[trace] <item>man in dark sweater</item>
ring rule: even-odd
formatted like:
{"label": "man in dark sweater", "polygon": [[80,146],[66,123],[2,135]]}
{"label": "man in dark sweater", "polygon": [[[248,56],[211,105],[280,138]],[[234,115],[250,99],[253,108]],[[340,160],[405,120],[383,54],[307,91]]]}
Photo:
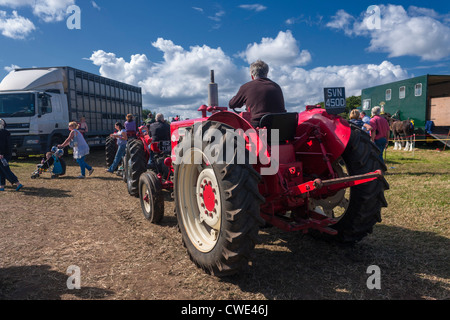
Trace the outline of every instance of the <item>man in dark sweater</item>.
{"label": "man in dark sweater", "polygon": [[267,78],[269,67],[265,62],[258,60],[250,65],[250,74],[252,79],[253,80],[241,86],[236,96],[231,99],[228,106],[232,109],[239,108],[246,104],[247,111],[251,113],[251,123],[255,128],[259,126],[259,122],[264,115],[271,113],[281,113],[286,112],[283,94],[279,85],[271,80]]}
{"label": "man in dark sweater", "polygon": [[152,142],[167,141],[171,140],[170,135],[170,125],[164,121],[164,117],[162,113],[158,113],[155,118],[156,121],[150,125],[149,132],[150,130],[150,135],[152,138]]}

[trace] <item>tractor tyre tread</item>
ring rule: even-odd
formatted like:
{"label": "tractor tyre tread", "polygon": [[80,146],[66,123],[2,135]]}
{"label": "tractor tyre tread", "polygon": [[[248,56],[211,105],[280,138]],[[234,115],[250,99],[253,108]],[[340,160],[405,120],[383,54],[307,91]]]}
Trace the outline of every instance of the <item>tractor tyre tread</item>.
{"label": "tractor tyre tread", "polygon": [[[222,191],[222,222],[223,228],[220,233],[221,241],[218,241],[212,253],[205,254],[197,251],[191,243],[183,226],[183,222],[179,208],[180,204],[177,198],[177,189],[175,188],[176,214],[178,222],[178,229],[182,234],[183,245],[187,248],[190,259],[200,268],[208,273],[219,277],[230,276],[247,267],[252,252],[256,244],[260,242],[258,236],[259,229],[265,222],[260,215],[260,204],[264,202],[264,198],[259,194],[258,186],[261,176],[250,164],[237,164],[232,163],[214,164],[213,166]],[[209,128],[216,129],[224,133],[226,129],[233,129],[219,122],[208,121],[203,124],[202,131],[206,132]],[[179,166],[175,166],[175,187],[179,169]]]}
{"label": "tractor tyre tread", "polygon": [[[383,176],[382,178],[363,184],[352,187],[350,193],[350,203],[346,213],[332,228],[338,230],[338,235],[333,237],[343,243],[354,243],[361,240],[373,231],[373,227],[377,222],[381,222],[381,211],[382,207],[387,207],[387,202],[384,195],[385,190],[389,189],[389,185]],[[350,175],[362,174],[379,170],[386,171],[386,167],[379,157],[379,150],[371,140],[368,134],[357,128],[352,127],[350,140],[342,156],[347,166]]]}
{"label": "tractor tyre tread", "polygon": [[[136,197],[139,197],[139,180],[142,173],[146,172],[146,159],[145,155],[144,146],[141,140],[136,139],[130,141],[127,145],[127,159],[130,161],[127,165],[128,174],[127,175],[127,185],[129,194]],[[128,165],[132,165],[129,168]]]}

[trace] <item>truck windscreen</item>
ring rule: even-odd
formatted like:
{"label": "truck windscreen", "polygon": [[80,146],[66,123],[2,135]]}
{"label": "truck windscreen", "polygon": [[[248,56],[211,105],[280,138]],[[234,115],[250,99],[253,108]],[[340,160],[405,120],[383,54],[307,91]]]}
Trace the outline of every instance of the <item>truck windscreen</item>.
{"label": "truck windscreen", "polygon": [[25,93],[21,94],[17,93],[18,94],[0,94],[0,118],[15,117],[29,117],[35,115],[35,97],[33,93]]}

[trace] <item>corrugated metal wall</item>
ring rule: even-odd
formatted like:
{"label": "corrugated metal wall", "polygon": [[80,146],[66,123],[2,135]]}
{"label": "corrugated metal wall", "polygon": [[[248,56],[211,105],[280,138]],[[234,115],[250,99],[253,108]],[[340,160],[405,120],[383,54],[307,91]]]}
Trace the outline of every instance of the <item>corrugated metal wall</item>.
{"label": "corrugated metal wall", "polygon": [[67,85],[69,101],[69,117],[71,121],[79,121],[82,116],[84,116],[89,127],[89,131],[90,135],[102,135],[110,133],[114,130],[114,124],[118,121],[124,123],[126,115],[130,113],[134,115],[138,124],[139,124],[142,118],[142,99],[141,88],[133,86],[76,69],[67,67]]}

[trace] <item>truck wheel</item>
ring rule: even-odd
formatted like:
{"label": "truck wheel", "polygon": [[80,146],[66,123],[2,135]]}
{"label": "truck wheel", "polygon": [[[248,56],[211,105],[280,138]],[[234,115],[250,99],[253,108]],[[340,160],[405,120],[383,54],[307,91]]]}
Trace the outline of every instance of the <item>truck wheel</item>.
{"label": "truck wheel", "polygon": [[[176,212],[179,230],[184,244],[192,260],[201,268],[207,272],[219,276],[226,276],[236,273],[248,265],[248,260],[257,241],[259,228],[265,222],[260,216],[260,204],[265,200],[258,192],[258,184],[261,177],[250,164],[236,164],[236,145],[233,153],[231,162],[219,164],[217,160],[212,162],[205,150],[214,140],[206,137],[208,128],[220,130],[224,138],[219,143],[218,152],[222,154],[221,158],[225,159],[225,146],[223,142],[229,139],[231,127],[220,123],[205,121],[202,126],[202,136],[195,138],[203,140],[201,149],[194,147],[194,134],[190,139],[184,138],[179,145],[182,152],[181,156],[183,160],[175,165],[174,180],[174,189]],[[197,155],[201,161],[192,161]]]}
{"label": "truck wheel", "polygon": [[141,174],[146,171],[146,159],[145,155],[144,146],[141,140],[135,139],[128,142],[127,147],[127,186],[129,194],[136,197],[139,197],[139,181]]}
{"label": "truck wheel", "polygon": [[154,172],[149,171],[143,174],[142,174],[139,180],[139,193],[141,208],[146,219],[153,223],[159,223],[162,219],[164,215],[164,197],[162,191],[161,184],[158,178]]}
{"label": "truck wheel", "polygon": [[117,150],[117,144],[115,139],[109,136],[106,138],[105,145],[106,167],[109,168],[112,164],[114,161]]}
{"label": "truck wheel", "polygon": [[[322,207],[327,215],[338,220],[337,223],[329,227],[338,231],[334,239],[344,243],[353,243],[361,240],[373,231],[373,227],[377,222],[381,222],[381,207],[387,207],[387,203],[384,196],[384,191],[390,188],[386,180],[383,178],[371,182],[351,187],[349,192],[342,190],[335,195],[318,201],[311,200],[317,204],[326,204]],[[345,170],[350,175],[358,175],[379,170],[386,171],[386,168],[379,158],[379,150],[370,140],[370,136],[358,128],[352,127],[351,137],[346,149],[343,154],[341,160],[336,161],[334,167],[339,176],[346,175]]]}

